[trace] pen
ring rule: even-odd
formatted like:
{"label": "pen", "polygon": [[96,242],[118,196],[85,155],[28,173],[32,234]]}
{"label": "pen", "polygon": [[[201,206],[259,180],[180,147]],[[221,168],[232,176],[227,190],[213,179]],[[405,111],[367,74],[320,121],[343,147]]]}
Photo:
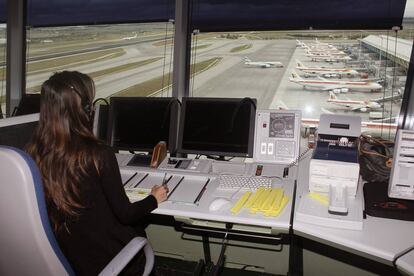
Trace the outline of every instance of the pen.
{"label": "pen", "polygon": [[194,202],[194,204],[197,204],[198,206],[198,203],[200,200],[205,191],[208,184],[210,180],[210,178],[208,178],[202,189],[198,195]]}
{"label": "pen", "polygon": [[168,173],[165,173],[163,178],[162,183],[163,186],[167,184],[166,178],[167,174]]}

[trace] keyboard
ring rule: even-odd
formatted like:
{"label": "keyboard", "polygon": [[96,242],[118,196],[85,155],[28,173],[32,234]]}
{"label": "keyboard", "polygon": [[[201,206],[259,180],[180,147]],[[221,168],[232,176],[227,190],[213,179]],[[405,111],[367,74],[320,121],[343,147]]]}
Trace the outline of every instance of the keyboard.
{"label": "keyboard", "polygon": [[219,183],[218,190],[229,190],[256,191],[259,187],[268,188],[272,188],[272,179],[263,177],[255,176],[232,175],[220,175],[218,178]]}

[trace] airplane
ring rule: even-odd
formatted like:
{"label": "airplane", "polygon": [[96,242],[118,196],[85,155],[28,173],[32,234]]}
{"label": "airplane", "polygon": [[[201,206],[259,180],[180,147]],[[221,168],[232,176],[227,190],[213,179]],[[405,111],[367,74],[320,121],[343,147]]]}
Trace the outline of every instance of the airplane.
{"label": "airplane", "polygon": [[248,57],[244,57],[244,64],[250,66],[254,66],[263,68],[278,67],[278,68],[283,67],[283,64],[281,62],[271,61],[254,61],[256,62],[251,61]]}
{"label": "airplane", "polygon": [[330,95],[328,100],[326,101],[328,102],[343,106],[350,107],[351,107],[350,111],[356,111],[367,112],[368,110],[379,109],[383,106],[375,100],[362,101],[358,100],[352,100],[338,99],[334,92],[330,91],[329,93]]}
{"label": "airplane", "polygon": [[308,44],[304,43],[304,42],[297,39],[296,40],[296,47],[303,48],[318,48],[331,49],[335,49],[336,51],[336,47],[331,44],[325,43],[323,43],[316,39],[314,43]]}
{"label": "airplane", "polygon": [[345,56],[327,55],[319,55],[308,53],[307,52],[306,56],[311,58],[312,61],[318,61],[335,62],[344,61],[348,61],[352,59],[350,56],[345,55]]}
{"label": "airplane", "polygon": [[124,40],[129,40],[137,38],[137,34],[136,32],[134,36],[126,37],[121,38]]}
{"label": "airplane", "polygon": [[301,70],[299,71],[305,72],[305,76],[313,75],[329,77],[334,77],[339,76],[339,78],[344,75],[349,76],[354,76],[359,75],[359,72],[353,69],[349,68],[338,68],[316,67],[306,67],[301,61],[297,60],[296,61],[296,65],[297,63],[296,69]]}
{"label": "airplane", "polygon": [[343,56],[348,55],[343,51],[336,49],[338,48],[332,47],[328,47],[330,48],[324,47],[318,47],[320,46],[313,47],[305,46],[304,48],[306,53],[310,54],[319,55],[326,55]]}
{"label": "airplane", "polygon": [[320,77],[316,79],[304,79],[298,75],[295,71],[292,71],[292,76],[288,79],[292,82],[303,86],[304,89],[310,88],[319,89],[322,91],[331,91],[335,93],[341,93],[341,92],[345,93],[351,90],[356,91],[368,91],[373,92],[378,91],[382,89],[382,85],[378,84],[377,82],[363,81],[348,81],[330,80]]}

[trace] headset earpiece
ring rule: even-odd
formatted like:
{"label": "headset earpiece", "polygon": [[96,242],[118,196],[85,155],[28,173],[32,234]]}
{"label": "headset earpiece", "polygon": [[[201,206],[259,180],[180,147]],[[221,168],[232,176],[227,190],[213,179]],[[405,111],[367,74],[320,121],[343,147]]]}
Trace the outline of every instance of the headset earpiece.
{"label": "headset earpiece", "polygon": [[92,111],[91,104],[87,103],[85,103],[85,101],[81,94],[74,86],[70,85],[68,85],[81,99],[81,101],[82,107],[85,113],[90,117],[92,115]]}

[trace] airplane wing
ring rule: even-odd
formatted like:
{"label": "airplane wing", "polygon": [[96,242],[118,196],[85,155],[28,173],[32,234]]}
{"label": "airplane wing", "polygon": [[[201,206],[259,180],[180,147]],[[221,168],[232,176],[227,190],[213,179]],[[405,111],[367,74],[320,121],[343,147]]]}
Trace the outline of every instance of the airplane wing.
{"label": "airplane wing", "polygon": [[346,87],[341,86],[337,85],[327,85],[326,87],[322,88],[322,91],[330,91],[335,92],[336,89],[340,89],[339,90],[346,88]]}
{"label": "airplane wing", "polygon": [[371,100],[371,101],[379,103],[382,103],[395,100],[402,99],[402,95],[398,93],[399,94],[397,94],[390,96],[379,98]]}
{"label": "airplane wing", "polygon": [[362,111],[362,109],[366,109],[367,108],[366,106],[361,104],[362,105],[357,105],[352,107],[351,110],[352,111]]}

